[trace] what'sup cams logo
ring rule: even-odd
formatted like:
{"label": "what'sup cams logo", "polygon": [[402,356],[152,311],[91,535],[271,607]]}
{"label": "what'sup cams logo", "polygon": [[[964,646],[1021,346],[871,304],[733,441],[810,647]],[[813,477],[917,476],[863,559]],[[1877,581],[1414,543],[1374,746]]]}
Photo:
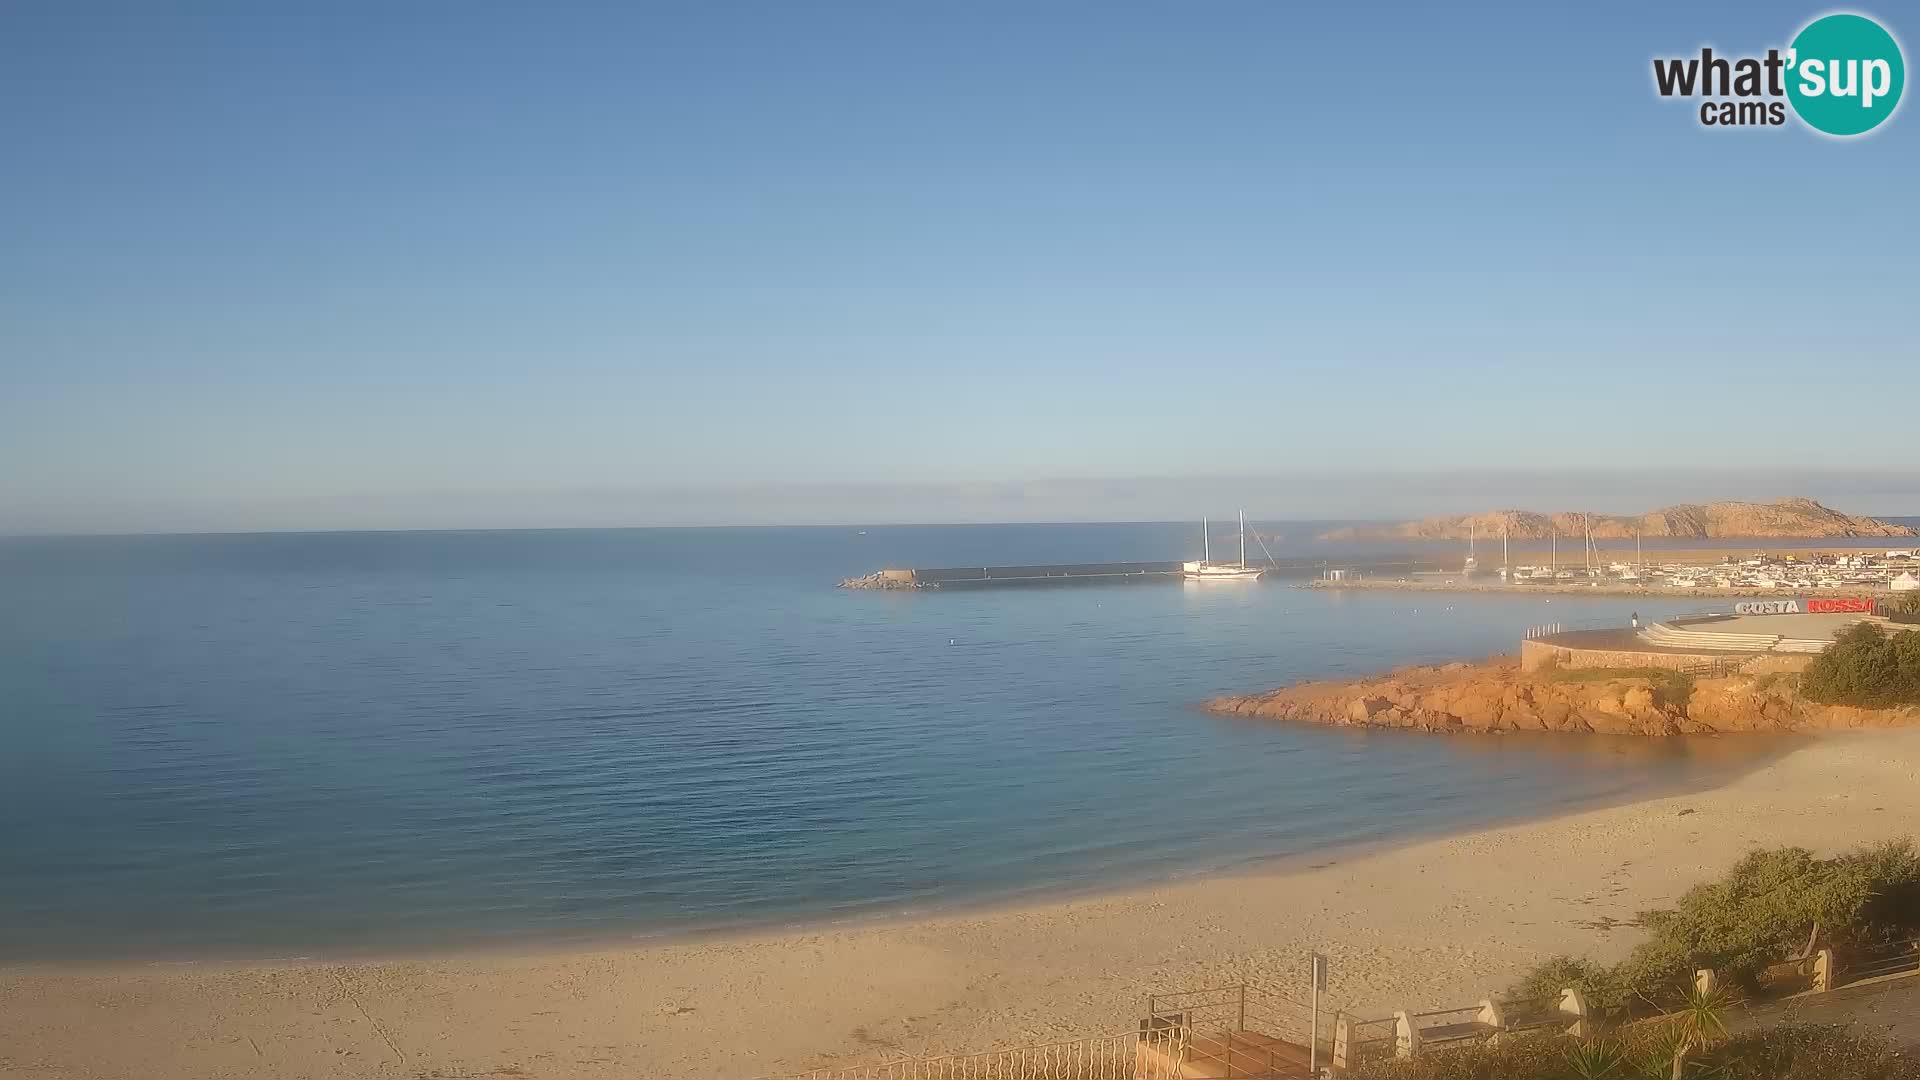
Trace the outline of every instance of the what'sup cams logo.
{"label": "what'sup cams logo", "polygon": [[1764,57],[1723,57],[1704,47],[1697,56],[1653,59],[1654,86],[1661,98],[1699,98],[1698,123],[1710,127],[1782,126],[1787,123],[1789,111],[1812,129],[1830,136],[1847,137],[1865,134],[1883,124],[1897,110],[1904,86],[1904,58],[1898,42],[1879,22],[1859,14],[1837,13],[1817,18],[1800,30],[1786,49],[1769,48]]}

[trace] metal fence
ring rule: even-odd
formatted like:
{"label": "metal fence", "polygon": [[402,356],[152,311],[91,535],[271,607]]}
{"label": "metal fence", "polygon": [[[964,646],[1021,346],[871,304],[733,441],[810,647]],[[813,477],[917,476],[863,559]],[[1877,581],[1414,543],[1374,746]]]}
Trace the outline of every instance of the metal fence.
{"label": "metal fence", "polygon": [[1885,976],[1920,971],[1920,939],[1907,939],[1872,949],[1850,954],[1838,965],[1837,985],[1844,985]]}
{"label": "metal fence", "polygon": [[1758,972],[1757,981],[1764,996],[1786,996],[1806,992],[1815,988],[1815,969],[1816,953],[1809,952],[1791,957],[1764,967]]}
{"label": "metal fence", "polygon": [[1504,1031],[1509,1033],[1555,1027],[1567,1027],[1573,1018],[1561,1010],[1561,995],[1539,998],[1511,998],[1494,1001],[1501,1017]]}
{"label": "metal fence", "polygon": [[1331,1026],[1331,1018],[1317,1023],[1312,1007],[1263,983],[1248,982],[1198,990],[1149,995],[1146,1026],[1157,1030],[1178,1030],[1185,1034],[1186,1058],[1194,1075],[1242,1080],[1307,1076],[1318,1045],[1325,1043],[1318,1028]]}
{"label": "metal fence", "polygon": [[1529,626],[1526,631],[1524,637],[1531,640],[1573,631],[1586,630],[1621,630],[1630,629],[1628,622],[1620,617],[1598,617],[1565,622],[1558,622]]}
{"label": "metal fence", "polygon": [[[1483,1022],[1481,1005],[1476,1005],[1409,1014],[1409,1019],[1417,1030],[1420,1043],[1425,1048],[1436,1049],[1452,1045],[1483,1040],[1498,1030]],[[1411,1046],[1401,1048],[1404,1053],[1412,1054]]]}
{"label": "metal fence", "polygon": [[1344,1017],[1336,1018],[1331,1062],[1338,1069],[1352,1069],[1369,1062],[1393,1057],[1396,1050],[1396,1020],[1392,1017],[1366,1020]]}
{"label": "metal fence", "polygon": [[1758,657],[1754,656],[1742,656],[1740,657],[1722,657],[1683,666],[1676,669],[1683,674],[1716,678],[1724,678],[1739,673],[1746,664]]}

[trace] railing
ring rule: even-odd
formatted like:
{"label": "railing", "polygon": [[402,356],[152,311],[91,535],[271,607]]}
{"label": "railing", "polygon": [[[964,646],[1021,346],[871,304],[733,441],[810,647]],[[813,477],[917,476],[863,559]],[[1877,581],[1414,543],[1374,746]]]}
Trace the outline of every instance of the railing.
{"label": "railing", "polygon": [[1670,625],[1679,626],[1732,620],[1735,616],[1723,607],[1697,609],[1675,615],[1663,620]]}
{"label": "railing", "polygon": [[[1394,1056],[1406,1059],[1468,1046],[1511,1033],[1557,1028],[1576,1038],[1590,1037],[1597,1014],[1577,989],[1563,988],[1558,998],[1482,1000],[1478,1004],[1419,1012],[1395,1013],[1391,1045]],[[1355,1042],[1349,1024],[1347,1044]]]}
{"label": "railing", "polygon": [[1223,1032],[1216,1035],[1194,1034],[1186,1047],[1186,1062],[1196,1072],[1226,1080],[1285,1080],[1308,1075],[1308,1065],[1304,1048],[1291,1047],[1282,1040],[1264,1038],[1255,1033]]}
{"label": "railing", "polygon": [[1497,1026],[1484,1021],[1482,1005],[1408,1014],[1418,1035],[1420,1045],[1427,1048],[1440,1048],[1456,1043],[1481,1040],[1498,1030]]}
{"label": "railing", "polygon": [[1683,666],[1677,669],[1682,674],[1720,678],[1727,677],[1738,673],[1744,665],[1757,657],[1741,656],[1743,657],[1725,657]]}
{"label": "railing", "polygon": [[1764,996],[1788,996],[1816,989],[1816,979],[1817,953],[1811,952],[1789,958],[1764,967],[1758,972],[1757,979]]}
{"label": "railing", "polygon": [[1570,1017],[1560,1009],[1561,999],[1558,995],[1543,998],[1525,999],[1507,999],[1494,1002],[1501,1018],[1504,1032],[1526,1031],[1550,1027],[1567,1027]]}
{"label": "railing", "polygon": [[1178,1030],[1186,1033],[1186,1059],[1195,1072],[1211,1077],[1252,1078],[1305,1076],[1312,1047],[1319,1041],[1311,1007],[1262,983],[1243,983],[1191,991],[1153,994],[1147,999],[1148,1018],[1143,1025],[1151,1029]]}
{"label": "railing", "polygon": [[1341,1016],[1336,1019],[1331,1062],[1336,1069],[1351,1069],[1367,1063],[1392,1057],[1395,1052],[1395,1017],[1388,1017],[1370,1020],[1362,1020]]}
{"label": "railing", "polygon": [[1619,617],[1599,617],[1568,622],[1558,622],[1528,627],[1525,637],[1530,640],[1573,631],[1588,630],[1622,630],[1629,629],[1627,622]]}
{"label": "railing", "polygon": [[1311,1027],[1311,1010],[1308,1005],[1263,983],[1247,982],[1191,991],[1152,994],[1148,999],[1148,1015],[1182,1015],[1188,1027],[1202,1030],[1258,1030],[1279,1035],[1305,1037]]}
{"label": "railing", "polygon": [[1889,975],[1920,971],[1920,939],[1908,939],[1855,954],[1850,954],[1838,966],[1836,985],[1845,985]]}
{"label": "railing", "polygon": [[1041,1044],[970,1054],[901,1059],[877,1064],[815,1070],[791,1074],[770,1080],[1181,1080],[1188,1057],[1185,1030],[1177,1028],[1165,1028]]}

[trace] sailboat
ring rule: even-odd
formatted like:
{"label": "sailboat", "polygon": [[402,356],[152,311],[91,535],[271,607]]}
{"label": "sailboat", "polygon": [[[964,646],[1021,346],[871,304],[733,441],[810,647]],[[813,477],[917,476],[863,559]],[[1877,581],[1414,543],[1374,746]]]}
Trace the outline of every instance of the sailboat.
{"label": "sailboat", "polygon": [[1203,560],[1183,562],[1183,572],[1186,579],[1193,580],[1253,581],[1261,578],[1265,572],[1262,568],[1248,566],[1246,562],[1246,534],[1245,515],[1243,510],[1239,513],[1240,535],[1240,558],[1237,564],[1212,562],[1210,554],[1210,536],[1207,519],[1203,518]]}

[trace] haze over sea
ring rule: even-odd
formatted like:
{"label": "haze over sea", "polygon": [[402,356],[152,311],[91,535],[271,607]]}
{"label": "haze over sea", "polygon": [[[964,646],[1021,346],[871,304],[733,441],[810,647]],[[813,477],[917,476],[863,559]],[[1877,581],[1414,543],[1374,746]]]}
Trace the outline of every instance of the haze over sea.
{"label": "haze over sea", "polygon": [[[899,913],[1127,883],[1442,831],[1716,779],[1753,763],[1774,743],[1418,737],[1316,730],[1209,717],[1193,707],[1211,694],[1510,650],[1525,625],[1692,610],[1699,600],[1319,592],[1262,584],[1100,586],[904,594],[840,592],[836,580],[882,567],[1165,559],[1197,555],[1197,525],[1109,524],[219,535],[0,539],[0,959],[319,955],[526,940],[601,939]],[[1312,523],[1286,523],[1275,555],[1321,551]]]}

